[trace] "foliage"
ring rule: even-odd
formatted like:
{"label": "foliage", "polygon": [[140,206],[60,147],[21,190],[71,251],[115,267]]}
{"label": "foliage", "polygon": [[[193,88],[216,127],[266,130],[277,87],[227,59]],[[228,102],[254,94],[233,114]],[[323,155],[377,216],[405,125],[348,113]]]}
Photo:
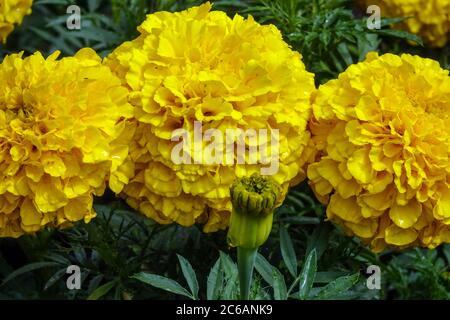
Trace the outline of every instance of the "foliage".
{"label": "foliage", "polygon": [[[176,299],[181,295],[193,299],[225,300],[237,298],[239,294],[235,252],[226,246],[224,233],[212,234],[203,234],[198,227],[186,228],[175,226],[160,226],[134,213],[121,201],[106,202],[98,200],[96,205],[99,215],[91,224],[79,223],[73,228],[62,231],[46,231],[33,236],[22,237],[19,241],[5,240],[0,241],[0,298],[11,299],[49,298],[86,299]],[[324,220],[322,206],[317,206],[305,184],[295,189],[283,206],[279,208],[271,237],[258,255],[251,296],[255,299],[422,299],[449,299],[450,285],[449,276],[450,246],[446,245],[437,250],[414,249],[400,254],[391,252],[375,255],[359,244],[356,239],[348,238]],[[81,290],[68,290],[66,286],[66,270],[69,265],[78,265],[82,272]],[[367,269],[371,265],[379,265],[382,271],[381,290],[369,290],[366,285]]]}
{"label": "foliage", "polygon": [[[184,9],[200,3],[202,1],[194,0],[181,1],[169,0],[86,0],[81,1],[69,0],[35,0],[33,7],[34,13],[26,19],[21,27],[10,36],[11,40],[6,47],[0,53],[8,53],[14,51],[16,47],[29,53],[39,50],[48,53],[59,50],[65,55],[72,55],[83,47],[92,47],[102,56],[106,55],[123,42],[130,40],[138,34],[136,28],[144,19],[146,15],[152,12],[165,10],[176,11]],[[81,9],[81,30],[71,30],[66,27],[66,23],[73,11],[66,10],[72,5],[78,5]]]}
{"label": "foliage", "polygon": [[[33,236],[25,236],[17,240],[0,239],[0,299],[34,299],[38,298],[91,299],[177,299],[183,297],[214,300],[237,298],[238,292],[235,250],[227,247],[225,233],[205,234],[197,227],[161,226],[135,213],[121,201],[109,195],[96,200],[97,218],[89,224],[77,223],[73,228],[60,231],[45,230]],[[387,252],[377,255],[369,251],[355,239],[346,237],[343,232],[325,220],[324,208],[318,202],[305,182],[291,191],[282,207],[277,210],[272,235],[259,252],[252,290],[252,298],[260,299],[450,299],[450,244],[434,250],[413,249],[405,252]],[[231,13],[251,14],[260,22],[276,24],[290,44],[302,53],[308,70],[317,73],[317,82],[321,83],[335,77],[350,64],[363,59],[369,50],[385,52],[412,52],[439,59],[444,67],[448,67],[448,48],[431,50],[412,45],[405,40],[421,41],[411,35],[386,28],[402,18],[384,20],[382,30],[367,31],[364,13],[352,12],[352,3],[346,0],[217,0],[214,7]],[[202,2],[195,0],[110,0],[35,0],[33,14],[25,18],[24,23],[11,34],[7,45],[0,48],[0,55],[24,50],[28,54],[37,50],[47,54],[60,49],[64,55],[71,55],[83,46],[91,46],[104,56],[123,41],[131,40],[136,34],[136,27],[147,13],[162,10],[180,10]],[[65,26],[67,5],[76,3],[82,7],[82,30],[68,30]],[[68,290],[65,283],[69,276],[66,272],[68,265],[78,265],[82,272],[81,290]],[[372,264],[381,268],[381,290],[369,290],[366,285],[367,269]]]}

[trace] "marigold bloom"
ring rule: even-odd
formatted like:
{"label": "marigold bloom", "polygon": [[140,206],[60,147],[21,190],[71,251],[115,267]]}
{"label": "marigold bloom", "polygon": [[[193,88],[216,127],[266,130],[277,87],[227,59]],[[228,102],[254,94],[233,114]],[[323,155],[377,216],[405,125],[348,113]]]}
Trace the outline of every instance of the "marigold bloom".
{"label": "marigold bloom", "polygon": [[[130,205],[160,223],[176,222],[187,227],[197,222],[206,223],[204,230],[210,232],[226,227],[231,209],[229,189],[234,180],[260,171],[261,165],[253,164],[246,158],[245,164],[175,164],[170,155],[176,143],[170,140],[175,129],[183,128],[192,135],[195,121],[201,121],[204,130],[215,129],[225,133],[225,129],[279,129],[279,170],[272,178],[281,185],[285,195],[289,186],[302,180],[306,176],[302,168],[307,158],[310,135],[306,129],[311,113],[310,96],[315,91],[313,75],[305,71],[300,54],[293,51],[282,39],[281,33],[273,25],[263,26],[255,22],[252,17],[245,19],[237,14],[232,20],[224,12],[210,11],[211,5],[207,3],[179,13],[159,12],[148,16],[146,20],[139,28],[140,36],[133,41],[124,43],[108,57],[106,63],[121,79],[130,92],[129,100],[135,108],[136,134],[130,149],[130,156],[136,168],[135,176],[124,189],[122,194]],[[113,184],[112,189],[121,189]]]}
{"label": "marigold bloom", "polygon": [[308,176],[315,192],[322,201],[328,204],[327,217],[341,225],[351,234],[360,237],[377,252],[388,246],[401,248],[418,245],[433,248],[444,242],[450,242],[450,97],[450,81],[449,72],[440,68],[436,61],[406,54],[399,56],[388,54],[379,57],[376,53],[370,53],[366,61],[349,67],[337,80],[333,80],[319,88],[313,107],[314,118],[310,126],[319,157],[317,162],[308,167]]}
{"label": "marigold bloom", "polygon": [[7,37],[13,30],[15,25],[21,24],[24,17],[25,16],[31,13],[32,0],[0,0],[0,41],[4,43]]}
{"label": "marigold bloom", "polygon": [[95,214],[92,208],[93,195],[101,195],[104,191],[106,178],[110,171],[123,163],[128,153],[126,141],[122,142],[125,122],[120,120],[125,117],[131,117],[133,111],[127,100],[127,90],[122,87],[119,79],[112,74],[109,68],[101,65],[101,60],[92,49],[83,49],[73,57],[56,60],[60,52],[54,53],[45,60],[39,52],[27,58],[22,58],[22,54],[14,54],[6,57],[0,65],[0,155],[0,236],[17,237],[24,233],[32,233],[46,226],[66,226],[75,221],[83,219],[87,223]]}
{"label": "marigold bloom", "polygon": [[404,17],[408,19],[398,25],[400,28],[422,37],[427,44],[434,47],[444,47],[448,40],[450,33],[450,0],[360,0],[360,2],[366,6],[377,5],[380,7],[382,16],[391,17]]}

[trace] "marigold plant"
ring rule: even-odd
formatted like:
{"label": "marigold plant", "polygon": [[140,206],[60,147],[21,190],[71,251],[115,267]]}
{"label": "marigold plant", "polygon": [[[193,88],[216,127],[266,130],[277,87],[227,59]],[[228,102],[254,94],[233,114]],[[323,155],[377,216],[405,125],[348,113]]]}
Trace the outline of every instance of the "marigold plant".
{"label": "marigold plant", "polygon": [[359,0],[364,6],[377,5],[380,7],[382,16],[393,17],[406,17],[405,21],[399,24],[399,27],[412,33],[421,36],[428,45],[435,47],[444,47],[448,40],[450,33],[450,0]]}
{"label": "marigold plant", "polygon": [[4,43],[7,37],[13,30],[15,25],[21,24],[24,17],[25,16],[31,13],[32,0],[2,0],[0,3],[0,41]]}
{"label": "marigold plant", "polygon": [[[179,13],[159,12],[148,16],[146,20],[139,28],[140,36],[133,41],[124,43],[109,56],[106,63],[121,79],[130,92],[129,100],[135,108],[136,135],[130,149],[130,158],[135,166],[135,175],[123,190],[122,194],[130,205],[160,223],[176,222],[187,227],[197,222],[205,224],[205,232],[211,232],[227,226],[231,208],[229,189],[236,178],[248,176],[260,171],[262,164],[251,164],[247,156],[244,164],[174,163],[171,152],[177,143],[171,140],[173,131],[182,128],[194,136],[194,121],[201,122],[204,132],[208,129],[216,129],[225,134],[226,129],[279,129],[279,169],[272,178],[282,186],[284,196],[289,186],[304,179],[305,174],[302,168],[308,157],[310,134],[305,130],[311,114],[310,96],[315,91],[313,75],[305,71],[300,54],[295,52],[284,42],[278,29],[272,25],[262,26],[251,17],[245,19],[237,14],[232,20],[223,12],[211,11],[211,5],[207,3]],[[113,189],[120,190],[120,186],[111,185]],[[251,142],[246,141],[248,149]]]}
{"label": "marigold plant", "polygon": [[417,245],[433,248],[444,242],[450,242],[450,130],[450,82],[449,71],[441,69],[436,61],[406,54],[399,56],[388,54],[379,57],[376,53],[370,53],[366,61],[350,67],[336,79],[320,87],[313,108],[314,118],[310,125],[318,152],[318,161],[308,167],[308,176],[315,192],[323,203],[328,203],[327,217],[341,225],[351,234],[356,235],[372,246],[375,251],[380,251],[387,246],[402,248]]}
{"label": "marigold plant", "polygon": [[[92,49],[83,49],[73,57],[57,60],[58,51],[45,59],[38,53],[24,59],[20,53],[6,56],[0,67],[0,170],[0,236],[17,237],[24,233],[34,232],[45,226],[54,226],[63,227],[82,219],[87,223],[95,214],[92,208],[93,195],[100,195],[104,192],[106,176],[123,163],[128,153],[125,131],[125,122],[121,120],[132,115],[132,108],[127,102],[127,90],[122,87],[119,79],[115,77],[107,67],[101,65],[101,60]],[[120,171],[112,175],[117,179],[123,179]]]}

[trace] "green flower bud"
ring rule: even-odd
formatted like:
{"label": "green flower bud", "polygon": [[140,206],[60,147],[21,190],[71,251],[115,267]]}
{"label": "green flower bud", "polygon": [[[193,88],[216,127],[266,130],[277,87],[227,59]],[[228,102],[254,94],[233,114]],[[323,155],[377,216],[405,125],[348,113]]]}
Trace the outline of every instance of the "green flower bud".
{"label": "green flower bud", "polygon": [[228,234],[228,241],[231,246],[250,249],[257,248],[263,244],[267,239],[272,229],[273,217],[273,212],[278,198],[280,194],[280,187],[268,177],[263,177],[255,174],[250,177],[245,177],[234,182],[230,189],[231,200],[233,207]]}

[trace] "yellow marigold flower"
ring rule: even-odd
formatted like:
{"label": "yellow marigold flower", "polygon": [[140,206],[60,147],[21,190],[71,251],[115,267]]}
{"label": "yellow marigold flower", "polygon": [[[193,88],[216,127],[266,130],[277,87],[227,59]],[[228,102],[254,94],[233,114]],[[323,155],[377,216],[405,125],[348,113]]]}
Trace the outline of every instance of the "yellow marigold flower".
{"label": "yellow marigold flower", "polygon": [[382,16],[391,17],[404,17],[408,19],[398,25],[402,29],[421,36],[428,45],[435,47],[444,47],[448,40],[450,33],[450,0],[359,0],[364,6],[376,5],[380,7]]}
{"label": "yellow marigold flower", "polygon": [[319,88],[313,107],[314,118],[310,126],[320,159],[308,167],[308,176],[315,192],[324,203],[328,202],[327,217],[341,225],[352,235],[356,235],[372,246],[375,251],[380,251],[387,246],[402,248],[410,246],[421,246],[433,248],[444,242],[450,242],[450,85],[449,72],[440,68],[436,61],[406,54],[399,56],[388,54],[379,57],[376,53],[370,53],[366,61],[349,67],[337,80],[333,80]]}
{"label": "yellow marigold flower", "polygon": [[0,0],[0,41],[4,43],[7,37],[13,30],[15,25],[21,24],[24,16],[29,15],[31,12],[32,0]]}
{"label": "yellow marigold flower", "polygon": [[[210,232],[227,227],[231,207],[229,189],[235,179],[261,172],[262,164],[252,164],[246,155],[245,163],[193,164],[177,164],[172,160],[171,153],[178,142],[171,141],[172,131],[182,128],[193,137],[195,130],[195,121],[201,122],[204,132],[208,129],[216,129],[225,134],[227,129],[279,129],[279,171],[271,178],[282,186],[284,196],[290,185],[300,182],[306,176],[302,167],[308,156],[310,135],[305,128],[312,113],[310,98],[315,89],[313,75],[305,71],[300,54],[295,52],[284,42],[278,29],[273,25],[261,26],[251,17],[245,19],[237,14],[232,20],[223,12],[211,11],[210,2],[179,13],[160,12],[149,15],[146,20],[139,28],[140,36],[133,41],[124,43],[106,59],[106,63],[121,79],[130,92],[129,101],[135,108],[136,135],[130,149],[130,157],[135,166],[135,175],[124,189],[122,194],[130,205],[160,223],[176,222],[187,227],[197,222],[205,224],[204,231]],[[111,186],[115,191],[121,190],[120,186]],[[252,142],[246,141],[248,148]]]}
{"label": "yellow marigold flower", "polygon": [[127,91],[109,69],[101,64],[101,60],[92,49],[82,49],[73,57],[57,60],[59,51],[44,59],[40,53],[22,59],[22,54],[14,54],[6,57],[0,65],[0,170],[0,237],[17,237],[24,233],[32,233],[46,226],[64,227],[75,221],[83,219],[87,223],[95,214],[92,208],[93,195],[101,195],[105,188],[105,179],[111,170],[122,164],[128,153],[128,148],[122,144],[125,123],[122,118],[132,116],[133,111],[127,100]]}

